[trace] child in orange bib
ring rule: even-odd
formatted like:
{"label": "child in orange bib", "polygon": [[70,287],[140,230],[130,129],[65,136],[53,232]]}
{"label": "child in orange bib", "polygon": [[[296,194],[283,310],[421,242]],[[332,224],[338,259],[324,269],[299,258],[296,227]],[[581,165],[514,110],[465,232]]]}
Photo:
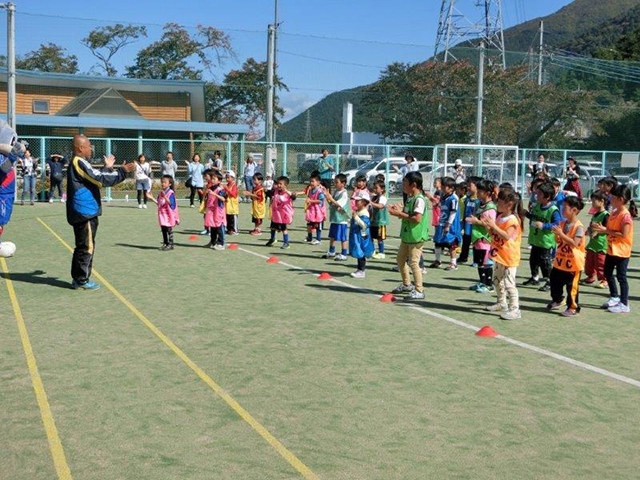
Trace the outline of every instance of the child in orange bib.
{"label": "child in orange bib", "polygon": [[[611,191],[611,205],[612,211],[606,225],[596,224],[591,227],[595,232],[607,234],[608,240],[607,254],[605,258],[604,273],[610,292],[610,298],[601,306],[612,313],[630,313],[629,298],[629,290],[627,278],[627,270],[633,244],[633,236],[634,232],[631,209],[635,210],[635,206],[632,202],[630,189],[624,185],[619,185]],[[616,279],[620,285],[619,293]],[[630,208],[625,207],[630,202]],[[616,274],[614,278],[614,269]]]}
{"label": "child in orange bib", "polygon": [[499,192],[497,199],[497,208],[499,215],[494,221],[492,217],[486,217],[481,221],[491,235],[491,243],[490,254],[495,264],[493,282],[497,296],[497,303],[486,308],[490,312],[501,312],[501,318],[505,320],[516,320],[521,318],[521,313],[519,307],[519,297],[516,285],[516,278],[517,268],[520,262],[520,254],[522,235],[522,219],[525,215],[520,195],[511,188],[505,188]]}
{"label": "child in orange bib", "polygon": [[566,299],[566,307],[562,315],[566,317],[576,316],[580,310],[578,302],[580,277],[585,265],[586,250],[585,245],[585,229],[582,223],[577,218],[584,205],[581,199],[572,196],[565,199],[562,212],[564,220],[557,226],[552,229],[556,237],[557,249],[550,278],[550,291],[552,300],[547,306],[547,310],[559,310],[565,303],[565,299],[562,292],[566,288],[567,295]]}

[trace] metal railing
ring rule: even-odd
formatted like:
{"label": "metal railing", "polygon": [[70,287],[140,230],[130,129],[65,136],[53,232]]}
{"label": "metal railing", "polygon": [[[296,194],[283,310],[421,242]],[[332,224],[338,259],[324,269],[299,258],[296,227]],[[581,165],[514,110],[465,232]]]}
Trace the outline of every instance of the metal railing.
{"label": "metal railing", "polygon": [[[437,147],[425,145],[358,145],[280,142],[275,143],[275,162],[270,166],[266,159],[271,150],[266,142],[211,140],[207,139],[191,140],[175,140],[128,138],[91,138],[95,161],[98,166],[103,156],[113,154],[118,162],[135,160],[142,152],[152,164],[152,168],[158,181],[160,167],[153,164],[164,159],[167,152],[172,151],[179,166],[177,177],[178,189],[183,186],[187,173],[187,162],[196,153],[200,154],[203,164],[218,150],[221,154],[226,170],[235,170],[240,185],[246,156],[252,156],[264,174],[272,167],[276,175],[287,175],[293,183],[305,183],[322,149],[326,147],[336,163],[336,173],[360,168],[369,161],[398,157],[403,158],[406,153],[411,153],[418,160],[425,160],[432,163],[435,169],[438,158]],[[588,175],[588,180],[594,183],[601,176],[616,172],[624,164],[631,164],[633,170],[622,176],[623,180],[631,183],[634,197],[639,198],[638,179],[640,173],[639,152],[582,150],[568,149],[530,149],[524,148],[519,150],[514,164],[510,164],[509,168],[517,170],[517,188],[526,191],[528,165],[533,164],[540,153],[545,154],[546,162],[552,165],[551,173],[558,177],[565,171],[569,156],[575,157]],[[40,159],[40,173],[37,185],[39,201],[47,201],[49,185],[45,163],[50,154],[58,153],[71,160],[71,137],[38,137],[28,136],[21,139],[28,141],[32,156]],[[117,200],[135,193],[135,180],[128,180],[108,191],[107,198]],[[378,167],[389,182],[390,162],[383,162]],[[466,174],[482,174],[482,159],[479,168],[470,157],[473,171]],[[590,192],[584,190],[585,196]]]}

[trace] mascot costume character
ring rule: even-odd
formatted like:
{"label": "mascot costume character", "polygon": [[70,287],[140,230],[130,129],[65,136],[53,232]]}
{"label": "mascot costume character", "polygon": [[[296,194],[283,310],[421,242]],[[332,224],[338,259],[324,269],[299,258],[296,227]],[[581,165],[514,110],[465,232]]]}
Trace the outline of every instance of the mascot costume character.
{"label": "mascot costume character", "polygon": [[14,165],[18,158],[23,157],[26,149],[25,145],[18,141],[17,133],[5,122],[0,119],[0,257],[9,257],[13,255],[16,249],[15,243],[9,242],[2,241],[2,236],[5,225],[9,223],[11,217],[15,195],[16,183],[16,175]]}

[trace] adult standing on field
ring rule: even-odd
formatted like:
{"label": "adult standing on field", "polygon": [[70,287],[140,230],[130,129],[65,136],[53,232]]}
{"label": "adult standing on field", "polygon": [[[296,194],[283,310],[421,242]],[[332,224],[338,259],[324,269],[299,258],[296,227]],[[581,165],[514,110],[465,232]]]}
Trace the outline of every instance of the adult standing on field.
{"label": "adult standing on field", "polygon": [[177,163],[174,160],[173,156],[173,152],[170,151],[166,153],[165,161],[160,162],[161,166],[161,176],[167,175],[172,177],[175,182],[176,178],[176,175],[178,167]]}
{"label": "adult standing on field", "polygon": [[[250,192],[254,189],[253,177],[256,172],[256,165],[251,154],[246,159],[244,166],[243,173],[244,180],[245,190]],[[245,200],[249,202],[252,201],[248,198]]]}
{"label": "adult standing on field", "polygon": [[321,152],[321,157],[318,158],[318,163],[317,168],[320,178],[322,186],[328,189],[331,187],[331,183],[335,172],[335,160],[329,156],[329,151],[325,147]]}
{"label": "adult standing on field", "polygon": [[110,187],[122,182],[126,177],[127,173],[134,171],[136,167],[135,163],[124,164],[114,169],[115,157],[111,155],[104,157],[105,166],[99,170],[92,167],[89,161],[92,151],[91,143],[84,135],[78,134],[73,137],[73,158],[67,172],[67,199],[66,210],[68,223],[73,226],[75,239],[75,248],[73,253],[71,269],[72,283],[72,288],[76,289],[93,290],[100,288],[99,284],[90,280],[98,222],[98,217],[102,214],[100,186]]}

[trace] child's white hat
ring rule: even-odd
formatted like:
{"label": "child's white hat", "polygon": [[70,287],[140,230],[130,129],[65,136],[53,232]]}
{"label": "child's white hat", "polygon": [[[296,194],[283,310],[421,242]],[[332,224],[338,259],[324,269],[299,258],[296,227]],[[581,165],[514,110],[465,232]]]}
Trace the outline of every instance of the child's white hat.
{"label": "child's white hat", "polygon": [[235,179],[236,177],[236,175],[234,171],[230,170],[228,170],[225,175],[228,176],[229,176]]}
{"label": "child's white hat", "polygon": [[355,192],[351,198],[354,200],[364,200],[368,202],[370,202],[371,201],[369,193],[367,190],[357,190],[359,191]]}

